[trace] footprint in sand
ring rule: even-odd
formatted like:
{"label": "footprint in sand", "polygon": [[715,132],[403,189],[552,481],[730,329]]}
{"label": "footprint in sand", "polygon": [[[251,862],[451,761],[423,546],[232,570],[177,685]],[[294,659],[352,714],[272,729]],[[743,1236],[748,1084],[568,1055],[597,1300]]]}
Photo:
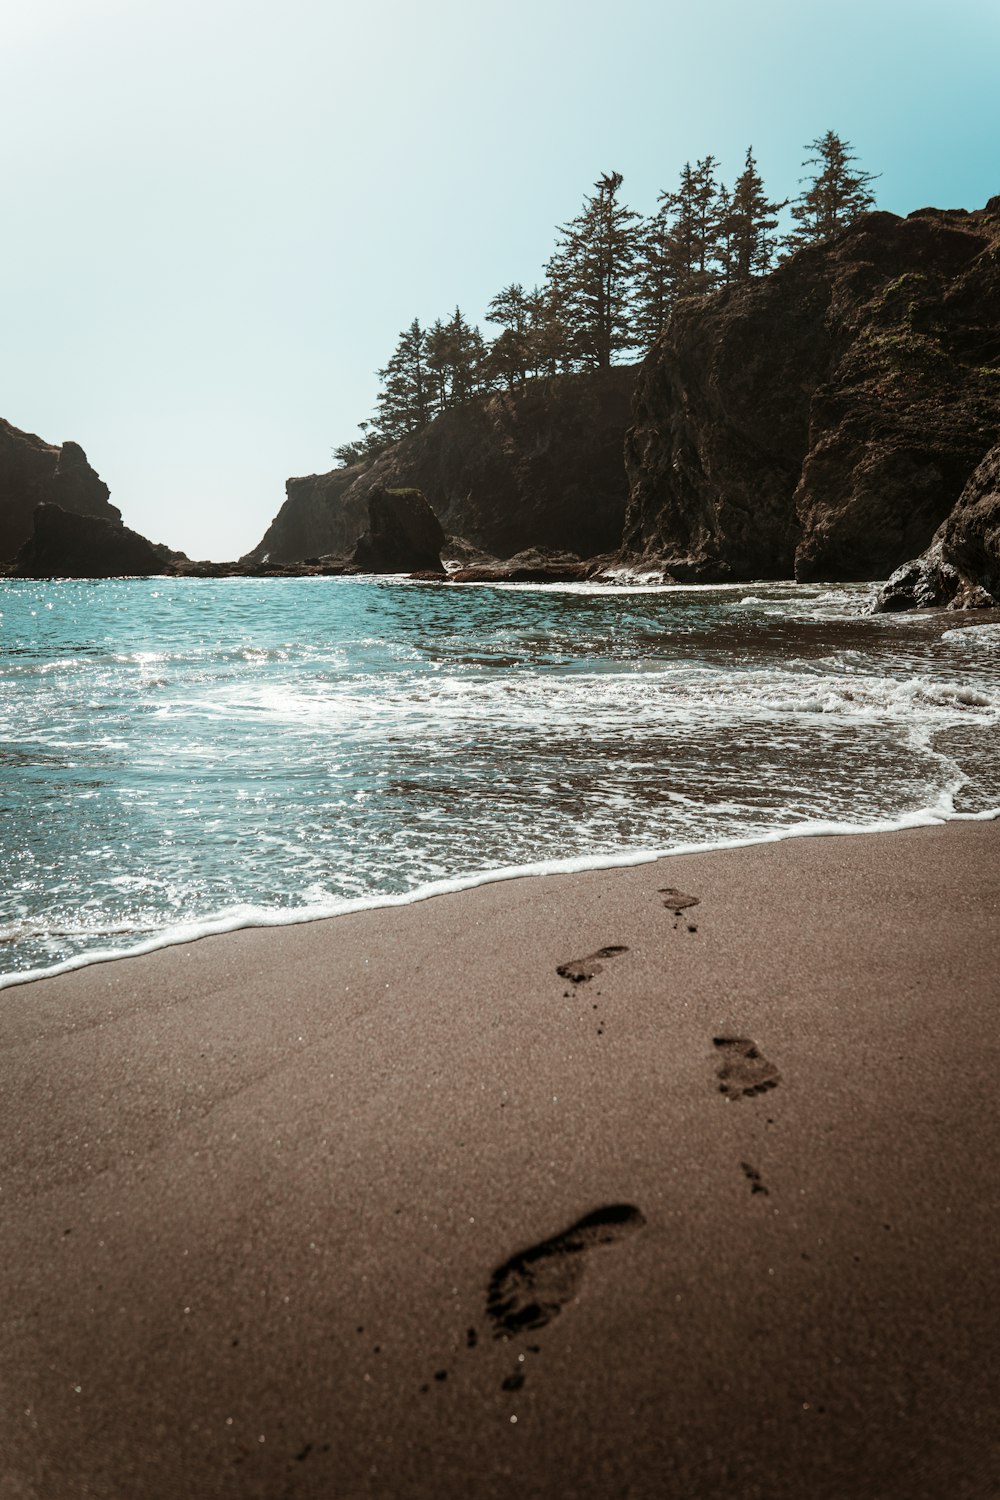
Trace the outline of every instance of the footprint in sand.
{"label": "footprint in sand", "polygon": [[776,1067],[765,1058],[755,1043],[750,1038],[720,1036],[713,1038],[713,1046],[722,1055],[717,1072],[720,1093],[732,1100],[764,1093],[778,1085],[781,1076]]}
{"label": "footprint in sand", "polygon": [[510,1337],[545,1326],[577,1295],[583,1277],[587,1252],[594,1247],[618,1242],[643,1227],[646,1221],[639,1209],[629,1204],[613,1204],[593,1211],[559,1234],[519,1253],[494,1270],[488,1287],[486,1310],[493,1326],[494,1338]]}
{"label": "footprint in sand", "polygon": [[[613,1204],[594,1210],[557,1235],[516,1254],[493,1271],[487,1288],[486,1313],[491,1323],[494,1339],[508,1341],[545,1326],[577,1295],[585,1272],[586,1253],[595,1247],[616,1243],[643,1227],[646,1221],[639,1209],[629,1204]],[[539,1343],[523,1343],[517,1353],[517,1363],[501,1381],[500,1389],[508,1395],[521,1390],[526,1382],[528,1357],[542,1353]],[[466,1348],[473,1351],[480,1342],[475,1327],[467,1328]],[[443,1369],[434,1373],[435,1382],[445,1382],[450,1371]],[[428,1395],[432,1387],[429,1379],[420,1386],[420,1393]]]}
{"label": "footprint in sand", "polygon": [[577,984],[588,981],[596,975],[604,971],[601,960],[610,959],[628,951],[627,947],[620,945],[612,945],[602,948],[582,959],[569,961],[557,967],[556,971],[559,976]]}
{"label": "footprint in sand", "polygon": [[752,1195],[759,1194],[768,1195],[769,1190],[763,1182],[760,1171],[748,1162],[742,1161],[741,1166],[744,1175],[750,1184]]}
{"label": "footprint in sand", "polygon": [[[663,906],[674,915],[674,929],[678,929],[681,914],[690,908],[700,904],[700,898],[684,893],[675,887],[659,888],[659,892],[663,898]],[[693,922],[686,918],[687,930],[692,933],[697,931],[697,926]]]}

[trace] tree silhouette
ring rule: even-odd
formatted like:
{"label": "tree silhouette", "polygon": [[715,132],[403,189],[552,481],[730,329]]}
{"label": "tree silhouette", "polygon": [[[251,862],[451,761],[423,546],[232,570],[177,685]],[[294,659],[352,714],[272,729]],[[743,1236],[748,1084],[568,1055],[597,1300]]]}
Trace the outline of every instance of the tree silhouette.
{"label": "tree silhouette", "polygon": [[484,376],[485,346],[478,328],[469,325],[457,306],[448,324],[437,319],[426,335],[426,362],[428,397],[433,411],[438,412],[463,403],[482,388]]}
{"label": "tree silhouette", "polygon": [[618,196],[623,179],[619,172],[604,173],[595,184],[596,193],[585,200],[582,213],[559,230],[561,238],[546,270],[556,312],[569,331],[569,355],[572,361],[592,368],[607,368],[616,354],[634,346],[630,300],[638,215],[621,203]]}
{"label": "tree silhouette", "polygon": [[851,169],[851,164],[859,159],[851,153],[849,142],[843,140],[831,129],[825,135],[811,142],[807,148],[817,153],[803,161],[804,166],[818,168],[811,176],[800,180],[808,184],[792,205],[791,212],[796,226],[784,241],[789,250],[816,243],[844,229],[861,214],[874,206],[875,198],[869,187],[877,175]]}
{"label": "tree silhouette", "polygon": [[650,347],[664,330],[674,301],[768,273],[780,247],[788,253],[837,233],[874,205],[873,174],[858,169],[849,142],[829,131],[811,143],[805,166],[814,169],[791,207],[794,228],[783,239],[776,234],[780,213],[789,203],[769,200],[751,148],[731,191],[717,179],[717,160],[711,155],[683,166],[676,190],[660,193],[657,211],[645,222],[621,201],[622,173],[602,173],[578,216],[562,227],[542,285],[527,293],[519,282],[507,285],[488,303],[487,320],[502,330],[489,346],[457,307],[447,323],[438,319],[425,331],[416,319],[402,332],[392,357],[378,373],[381,383],[375,419],[359,425],[360,437],[333,450],[341,464],[364,462],[442,412],[502,383],[512,390],[533,376],[610,367],[621,354]]}
{"label": "tree silhouette", "polygon": [[396,349],[384,368],[377,372],[383,387],[377,398],[377,425],[380,436],[391,442],[426,425],[431,415],[427,362],[426,334],[415,318],[410,326],[401,333]]}
{"label": "tree silhouette", "polygon": [[743,171],[723,204],[720,192],[720,218],[726,281],[741,283],[770,270],[780,242],[774,232],[779,222],[778,215],[789,201],[775,202],[768,199],[752,151],[752,147],[748,147]]}

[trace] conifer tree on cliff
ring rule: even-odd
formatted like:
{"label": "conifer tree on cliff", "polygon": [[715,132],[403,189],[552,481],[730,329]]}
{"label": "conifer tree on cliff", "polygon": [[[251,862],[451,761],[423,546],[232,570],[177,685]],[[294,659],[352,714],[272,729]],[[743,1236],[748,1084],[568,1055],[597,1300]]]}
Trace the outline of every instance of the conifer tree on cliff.
{"label": "conifer tree on cliff", "polygon": [[788,202],[773,202],[768,199],[750,146],[747,150],[744,169],[735,184],[731,195],[720,189],[719,200],[722,247],[720,256],[726,282],[741,283],[770,271],[779,243],[779,237],[774,234],[778,221],[778,215]]}
{"label": "conifer tree on cliff", "polygon": [[531,301],[520,282],[504,288],[491,299],[486,314],[488,321],[500,327],[502,331],[490,346],[487,362],[489,373],[506,384],[509,390],[524,382],[532,365],[530,338],[532,319]]}
{"label": "conifer tree on cliff", "polygon": [[634,323],[636,343],[644,349],[650,347],[664,330],[673,300],[673,280],[670,268],[670,246],[671,222],[668,213],[662,209],[642,223],[637,250]]}
{"label": "conifer tree on cliff", "polygon": [[533,375],[552,376],[574,368],[574,360],[571,353],[572,335],[565,317],[563,297],[547,275],[545,283],[542,287],[536,285],[528,296],[529,313],[528,352],[528,370]]}
{"label": "conifer tree on cliff", "polygon": [[724,199],[720,208],[720,192],[715,178],[716,160],[710,155],[694,164],[685,163],[676,191],[660,193],[660,209],[643,227],[637,281],[638,326],[644,344],[651,344],[663,328],[669,308],[677,298],[710,292],[719,280],[718,262],[724,257],[721,247],[721,215],[726,207]]}
{"label": "conifer tree on cliff", "polygon": [[369,421],[363,421],[358,424],[360,436],[356,439],[339,445],[333,449],[333,454],[339,466],[344,467],[367,463],[375,458],[388,446],[389,440],[380,433],[374,423]]}
{"label": "conifer tree on cliff", "polygon": [[619,172],[604,173],[595,185],[596,193],[585,200],[582,213],[559,230],[561,238],[546,270],[554,305],[570,334],[570,360],[589,368],[610,367],[615,355],[634,346],[630,302],[638,216],[619,201],[618,195],[623,179]]}
{"label": "conifer tree on cliff", "polygon": [[396,349],[384,368],[377,372],[383,387],[377,398],[377,427],[380,436],[389,444],[426,425],[432,415],[427,364],[427,336],[415,318],[410,326],[400,334]]}
{"label": "conifer tree on cliff", "polygon": [[791,212],[797,226],[783,241],[790,251],[825,239],[845,228],[860,215],[875,206],[875,197],[869,187],[878,175],[854,169],[851,164],[859,159],[851,153],[850,144],[828,129],[825,135],[811,142],[807,148],[817,153],[804,161],[803,166],[817,168],[810,178],[800,179],[808,184],[792,205]]}
{"label": "conifer tree on cliff", "polygon": [[440,411],[467,401],[483,387],[485,348],[479,329],[469,325],[457,306],[452,317],[446,325],[438,319],[426,334],[425,349],[429,404],[434,412]]}

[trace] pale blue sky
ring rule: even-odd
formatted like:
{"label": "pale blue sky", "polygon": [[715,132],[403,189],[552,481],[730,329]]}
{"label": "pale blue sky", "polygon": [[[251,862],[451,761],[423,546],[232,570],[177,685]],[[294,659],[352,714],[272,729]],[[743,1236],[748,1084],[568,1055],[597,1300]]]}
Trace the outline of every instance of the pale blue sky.
{"label": "pale blue sky", "polygon": [[331,468],[331,451],[372,410],[377,370],[410,319],[447,315],[456,302],[478,322],[491,295],[510,280],[534,283],[553,244],[555,225],[572,217],[600,172],[621,170],[630,205],[647,213],[687,159],[714,153],[731,182],[750,143],[774,195],[795,193],[805,143],[831,127],[852,141],[866,168],[879,173],[878,205],[901,214],[924,205],[975,207],[1000,190],[1000,7],[995,0],[845,0],[833,7],[781,0],[696,7],[636,0],[506,0],[502,3],[378,0],[363,8],[307,0],[0,0],[0,125],[4,159],[0,248],[0,415],[52,441],[81,441],[131,526],[196,556],[229,557],[250,549],[281,504],[285,477]]}

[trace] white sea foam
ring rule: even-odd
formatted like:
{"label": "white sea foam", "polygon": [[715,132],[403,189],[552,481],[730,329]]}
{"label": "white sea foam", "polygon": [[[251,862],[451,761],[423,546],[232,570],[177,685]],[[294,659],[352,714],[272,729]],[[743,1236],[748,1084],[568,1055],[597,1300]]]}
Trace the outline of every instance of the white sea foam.
{"label": "white sea foam", "polygon": [[971,625],[944,631],[941,636],[941,641],[954,645],[992,651],[1000,650],[1000,623],[988,623],[980,625]]}
{"label": "white sea foam", "polygon": [[404,894],[383,894],[281,910],[246,906],[234,908],[216,917],[172,926],[132,946],[81,953],[53,966],[0,976],[0,989],[11,988],[97,964],[145,955],[158,950],[240,930],[298,925],[363,911],[403,906],[485,885],[515,879],[560,875],[637,866],[664,858],[723,851],[805,837],[859,835],[895,832],[912,828],[938,826],[951,821],[992,821],[1000,817],[1000,807],[969,813],[954,812],[950,798],[944,795],[935,806],[866,824],[816,820],[751,836],[696,843],[682,843],[658,849],[621,851],[612,855],[578,856],[491,869],[427,882]]}
{"label": "white sea foam", "polygon": [[238,926],[296,922],[534,871],[611,866],[682,848],[706,848],[828,828],[879,827],[899,813],[922,822],[1000,803],[1000,759],[993,748],[1000,715],[1000,661],[965,629],[939,636],[924,617],[888,632],[881,621],[855,621],[860,589],[761,584],[510,586],[510,591],[423,590],[397,580],[190,582],[57,584],[60,610],[37,613],[43,587],[15,595],[4,626],[0,759],[4,778],[2,959],[14,969],[0,984]]}
{"label": "white sea foam", "polygon": [[599,693],[601,720],[608,728],[633,734],[663,727],[665,715],[691,723],[796,715],[899,719],[921,717],[942,721],[973,712],[1000,716],[1000,688],[957,679],[940,680],[920,675],[899,679],[860,674],[763,672],[730,680],[711,668],[688,667],[682,674],[637,664],[635,672],[616,675],[582,672],[558,678],[544,674],[480,677],[445,672],[375,692],[369,679],[331,684],[304,690],[283,685],[244,685],[223,691],[212,701],[166,705],[157,712],[231,719],[234,715],[263,716],[310,733],[319,724],[365,732],[426,719],[430,731],[444,735],[449,724],[476,721],[484,725],[543,724],[549,730],[576,726],[589,695]]}

